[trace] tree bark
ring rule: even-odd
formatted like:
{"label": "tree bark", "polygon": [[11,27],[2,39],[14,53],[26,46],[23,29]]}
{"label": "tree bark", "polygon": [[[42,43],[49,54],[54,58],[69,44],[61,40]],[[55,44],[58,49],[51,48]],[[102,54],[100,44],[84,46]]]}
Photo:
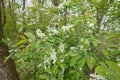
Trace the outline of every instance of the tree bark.
{"label": "tree bark", "polygon": [[25,0],[23,0],[23,5],[22,10],[26,9],[25,8]]}
{"label": "tree bark", "polygon": [[59,5],[57,1],[58,0],[51,0],[53,5],[56,6],[58,6]]}
{"label": "tree bark", "polygon": [[38,3],[41,3],[43,1],[39,0],[38,1]]}
{"label": "tree bark", "polygon": [[14,62],[10,57],[7,61],[8,62],[4,62],[5,57],[9,56],[9,51],[8,53],[9,50],[7,44],[5,44],[2,40],[4,37],[3,32],[3,28],[6,21],[6,18],[4,9],[5,7],[4,8],[4,4],[3,0],[0,0],[0,80],[19,80],[19,78],[17,74],[16,68]]}

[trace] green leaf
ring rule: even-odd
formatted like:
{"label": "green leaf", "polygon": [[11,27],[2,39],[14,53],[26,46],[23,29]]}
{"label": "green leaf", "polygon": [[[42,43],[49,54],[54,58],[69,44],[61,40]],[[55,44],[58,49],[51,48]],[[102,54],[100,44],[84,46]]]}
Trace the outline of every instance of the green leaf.
{"label": "green leaf", "polygon": [[90,69],[92,69],[94,66],[96,62],[96,61],[93,57],[89,57],[91,58],[87,59],[87,64]]}
{"label": "green leaf", "polygon": [[16,46],[22,45],[23,44],[27,42],[27,40],[25,36],[23,35],[20,36],[21,40],[17,42]]}
{"label": "green leaf", "polygon": [[45,47],[48,52],[50,52],[52,47],[50,43],[49,42],[45,42]]}
{"label": "green leaf", "polygon": [[97,71],[95,72],[111,80],[119,80],[120,78],[119,74],[120,76],[120,68],[117,64],[117,63],[110,61],[106,61],[106,63],[108,67],[104,66],[100,66],[96,67],[95,71]]}
{"label": "green leaf", "polygon": [[98,45],[99,41],[95,39],[93,40],[93,44],[96,48]]}
{"label": "green leaf", "polygon": [[32,48],[37,49],[40,47],[40,41],[36,41],[38,42],[31,42],[30,45]]}
{"label": "green leaf", "polygon": [[62,70],[64,69],[64,65],[60,63],[59,66]]}
{"label": "green leaf", "polygon": [[88,60],[87,63],[88,66],[91,70],[93,67],[94,66],[92,61],[90,60]]}
{"label": "green leaf", "polygon": [[95,72],[103,76],[106,76],[107,71],[103,66],[99,66],[95,68]]}
{"label": "green leaf", "polygon": [[42,74],[44,75],[39,75],[40,79],[46,79],[46,75]]}
{"label": "green leaf", "polygon": [[[73,80],[73,79],[78,80],[80,79],[78,79],[80,75],[78,71],[74,70],[70,70],[69,73],[71,76],[70,76],[72,79]],[[71,79],[70,78],[70,80],[71,80]]]}
{"label": "green leaf", "polygon": [[19,40],[21,41],[17,42],[16,46],[18,46],[23,44],[27,41],[23,40]]}
{"label": "green leaf", "polygon": [[70,66],[74,66],[76,62],[78,59],[79,58],[73,57],[72,57],[70,61]]}
{"label": "green leaf", "polygon": [[118,71],[119,70],[120,72],[120,68],[117,64],[117,63],[110,61],[106,61],[106,62],[109,67],[109,68],[114,69]]}
{"label": "green leaf", "polygon": [[120,68],[117,63],[110,61],[106,61],[107,65],[109,66],[109,70],[112,71],[113,75],[114,73],[117,79],[119,77],[120,79],[119,74],[120,76]]}
{"label": "green leaf", "polygon": [[35,36],[30,32],[26,32],[25,35],[33,41],[35,40]]}
{"label": "green leaf", "polygon": [[58,69],[59,66],[57,65],[55,65],[53,69],[53,71],[56,75],[58,72],[59,67]]}
{"label": "green leaf", "polygon": [[109,59],[109,55],[110,55],[108,51],[106,50],[102,50],[102,54],[103,53],[105,57]]}
{"label": "green leaf", "polygon": [[78,66],[79,68],[83,68],[83,67],[85,64],[85,59],[80,59],[78,62]]}

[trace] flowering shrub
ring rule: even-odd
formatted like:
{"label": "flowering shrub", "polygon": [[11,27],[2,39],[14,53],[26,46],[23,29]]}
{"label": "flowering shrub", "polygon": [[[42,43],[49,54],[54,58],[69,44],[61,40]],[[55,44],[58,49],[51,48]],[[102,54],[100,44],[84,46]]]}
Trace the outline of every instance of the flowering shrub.
{"label": "flowering shrub", "polygon": [[[109,24],[113,24],[117,27],[116,22],[112,22],[113,16],[112,17],[110,13],[111,9],[108,13],[107,11],[109,10],[107,5],[108,5],[115,8],[116,6],[110,4],[113,4],[117,2],[111,2],[110,0],[106,2],[101,0],[92,0],[94,1],[88,0],[83,1],[75,0],[69,0],[65,1],[59,0],[62,2],[56,7],[51,4],[47,6],[46,6],[39,4],[38,3],[37,8],[33,6],[28,8],[26,14],[22,17],[25,19],[19,18],[16,24],[18,33],[20,33],[16,36],[21,39],[19,39],[15,40],[17,41],[9,44],[9,45],[13,45],[12,49],[10,51],[11,53],[15,53],[13,57],[17,65],[18,73],[19,71],[21,80],[76,80],[105,80],[109,79],[115,80],[119,80],[119,77],[120,73],[115,71],[120,68],[120,67],[116,65],[119,64],[119,57],[120,47],[119,49],[120,43],[119,45],[120,40],[119,35],[120,37],[119,29],[112,30],[113,26]],[[108,18],[108,22],[104,23],[104,21],[100,22],[100,21],[102,17],[104,17]],[[107,61],[111,61],[112,62],[107,62]],[[104,8],[102,7],[105,6]],[[105,15],[103,16],[100,15]]]}

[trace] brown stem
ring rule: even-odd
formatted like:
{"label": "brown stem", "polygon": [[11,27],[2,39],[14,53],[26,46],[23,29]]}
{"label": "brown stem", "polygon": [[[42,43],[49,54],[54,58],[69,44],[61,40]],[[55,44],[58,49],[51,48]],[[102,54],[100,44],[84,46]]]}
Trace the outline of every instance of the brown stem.
{"label": "brown stem", "polygon": [[67,5],[64,10],[65,14],[64,15],[64,24],[66,27],[67,23]]}

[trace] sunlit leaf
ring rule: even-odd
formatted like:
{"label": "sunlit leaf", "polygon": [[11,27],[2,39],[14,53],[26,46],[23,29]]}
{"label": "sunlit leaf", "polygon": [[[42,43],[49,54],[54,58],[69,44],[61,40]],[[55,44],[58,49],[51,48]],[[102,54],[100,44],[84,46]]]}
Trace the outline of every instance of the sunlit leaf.
{"label": "sunlit leaf", "polygon": [[85,65],[85,59],[80,59],[78,62],[78,67],[81,68]]}
{"label": "sunlit leaf", "polygon": [[30,39],[33,41],[35,40],[35,36],[30,32],[26,32],[25,35]]}

